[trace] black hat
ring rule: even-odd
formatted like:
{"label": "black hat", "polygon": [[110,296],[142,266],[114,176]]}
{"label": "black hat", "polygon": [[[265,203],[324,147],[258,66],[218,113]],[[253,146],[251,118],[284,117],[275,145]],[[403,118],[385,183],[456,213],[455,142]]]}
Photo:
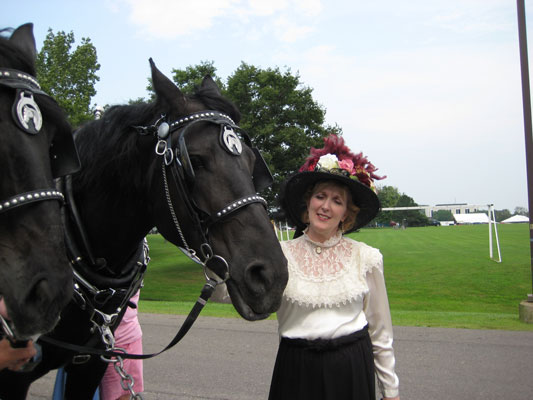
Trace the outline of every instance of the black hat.
{"label": "black hat", "polygon": [[360,153],[355,156],[344,143],[343,138],[334,135],[324,138],[324,148],[320,149],[311,148],[310,155],[298,172],[287,179],[283,187],[281,195],[281,205],[287,216],[296,226],[298,232],[304,231],[306,223],[302,220],[302,216],[307,208],[304,197],[307,190],[318,182],[327,181],[333,181],[345,185],[350,192],[353,203],[361,210],[357,214],[355,224],[344,231],[344,233],[350,233],[368,224],[379,212],[380,206],[373,180],[386,178],[373,174],[377,169]]}

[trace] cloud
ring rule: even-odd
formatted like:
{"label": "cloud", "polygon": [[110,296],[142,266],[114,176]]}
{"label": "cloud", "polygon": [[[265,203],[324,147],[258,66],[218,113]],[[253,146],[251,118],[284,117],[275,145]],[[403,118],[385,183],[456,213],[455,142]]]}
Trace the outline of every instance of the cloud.
{"label": "cloud", "polygon": [[[140,27],[140,34],[146,37],[160,39],[172,39],[196,35],[218,26],[222,29],[233,29],[237,20],[241,26],[246,26],[256,33],[261,32],[265,36],[274,37],[283,42],[292,42],[303,39],[315,29],[311,25],[301,21],[318,16],[322,9],[321,0],[199,0],[192,1],[186,0],[118,0],[108,7],[116,12],[120,12],[121,6],[128,9],[127,13],[131,23]],[[267,28],[259,30],[255,28],[260,24]]]}
{"label": "cloud", "polygon": [[[298,64],[289,58],[299,60],[299,71],[303,82],[314,89],[314,96],[318,101],[328,105],[327,120],[358,132],[377,132],[400,135],[406,138],[415,138],[430,134],[435,138],[446,137],[450,140],[459,138],[463,141],[478,142],[488,133],[504,127],[520,108],[520,85],[516,49],[509,45],[496,45],[491,47],[453,47],[423,48],[374,54],[364,58],[340,53],[335,46],[317,46],[301,54],[285,55],[285,63],[289,65]],[[468,129],[468,138],[463,136]]]}
{"label": "cloud", "polygon": [[123,0],[129,7],[129,18],[132,23],[141,27],[141,33],[146,36],[157,38],[166,38],[171,39],[180,36],[192,35],[197,31],[207,29],[211,27],[215,18],[226,15],[230,12],[234,5],[240,1],[236,0],[197,0],[193,1],[173,0]]}

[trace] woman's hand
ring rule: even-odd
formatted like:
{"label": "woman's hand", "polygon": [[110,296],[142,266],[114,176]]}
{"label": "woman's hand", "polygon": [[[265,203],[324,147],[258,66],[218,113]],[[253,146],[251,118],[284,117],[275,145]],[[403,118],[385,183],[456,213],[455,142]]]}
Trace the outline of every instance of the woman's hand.
{"label": "woman's hand", "polygon": [[37,352],[34,346],[32,341],[28,341],[26,347],[20,348],[13,348],[8,340],[4,338],[5,339],[0,340],[0,370],[7,368],[14,371],[18,370],[34,356]]}

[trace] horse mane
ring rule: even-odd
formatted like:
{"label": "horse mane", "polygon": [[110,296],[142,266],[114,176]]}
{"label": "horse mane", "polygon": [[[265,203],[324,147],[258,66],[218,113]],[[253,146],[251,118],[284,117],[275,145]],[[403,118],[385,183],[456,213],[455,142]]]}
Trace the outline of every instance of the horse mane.
{"label": "horse mane", "polygon": [[[137,142],[143,137],[132,127],[149,125],[160,117],[160,111],[156,106],[156,102],[113,106],[106,110],[101,119],[89,122],[81,126],[75,134],[75,138],[83,169],[73,177],[75,185],[81,185],[86,188],[105,187],[104,192],[97,195],[106,196],[108,201],[112,201],[113,196],[106,195],[116,189],[131,195],[141,193],[142,189],[146,187],[146,173],[139,166],[141,159],[141,152]],[[188,100],[202,103],[206,109],[219,111],[229,115],[237,124],[241,116],[237,107],[229,100],[210,89],[196,88],[195,93],[187,96]],[[126,180],[124,171],[128,171]]]}
{"label": "horse mane", "polygon": [[[157,111],[154,103],[140,103],[131,105],[119,105],[113,106],[106,110],[101,119],[83,124],[74,134],[77,149],[79,154],[82,167],[81,171],[73,176],[75,186],[81,185],[86,188],[95,188],[103,184],[105,189],[99,195],[110,199],[117,198],[110,193],[112,188],[117,188],[125,193],[137,193],[144,185],[144,172],[138,165],[141,159],[141,153],[137,146],[138,141],[142,136],[131,127],[140,126],[152,123]],[[125,175],[130,176],[132,179],[124,179]],[[136,176],[130,175],[136,171]]]}

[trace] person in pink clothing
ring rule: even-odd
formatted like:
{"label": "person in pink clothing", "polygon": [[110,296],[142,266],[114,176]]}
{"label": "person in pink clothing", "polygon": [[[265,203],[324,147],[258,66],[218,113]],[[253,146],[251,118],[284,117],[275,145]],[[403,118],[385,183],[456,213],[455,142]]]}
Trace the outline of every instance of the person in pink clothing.
{"label": "person in pink clothing", "polygon": [[[121,348],[125,349],[127,353],[138,354],[142,354],[142,331],[138,319],[137,313],[137,308],[128,307],[121,322],[115,331],[115,346]],[[122,388],[121,383],[121,379],[114,367],[114,364],[109,364],[99,386],[100,400],[126,400],[130,398],[130,393]],[[124,371],[133,377],[134,381],[133,389],[136,393],[140,393],[144,390],[143,383],[143,365],[142,360],[124,359]],[[137,306],[139,298],[139,291],[129,300]]]}

